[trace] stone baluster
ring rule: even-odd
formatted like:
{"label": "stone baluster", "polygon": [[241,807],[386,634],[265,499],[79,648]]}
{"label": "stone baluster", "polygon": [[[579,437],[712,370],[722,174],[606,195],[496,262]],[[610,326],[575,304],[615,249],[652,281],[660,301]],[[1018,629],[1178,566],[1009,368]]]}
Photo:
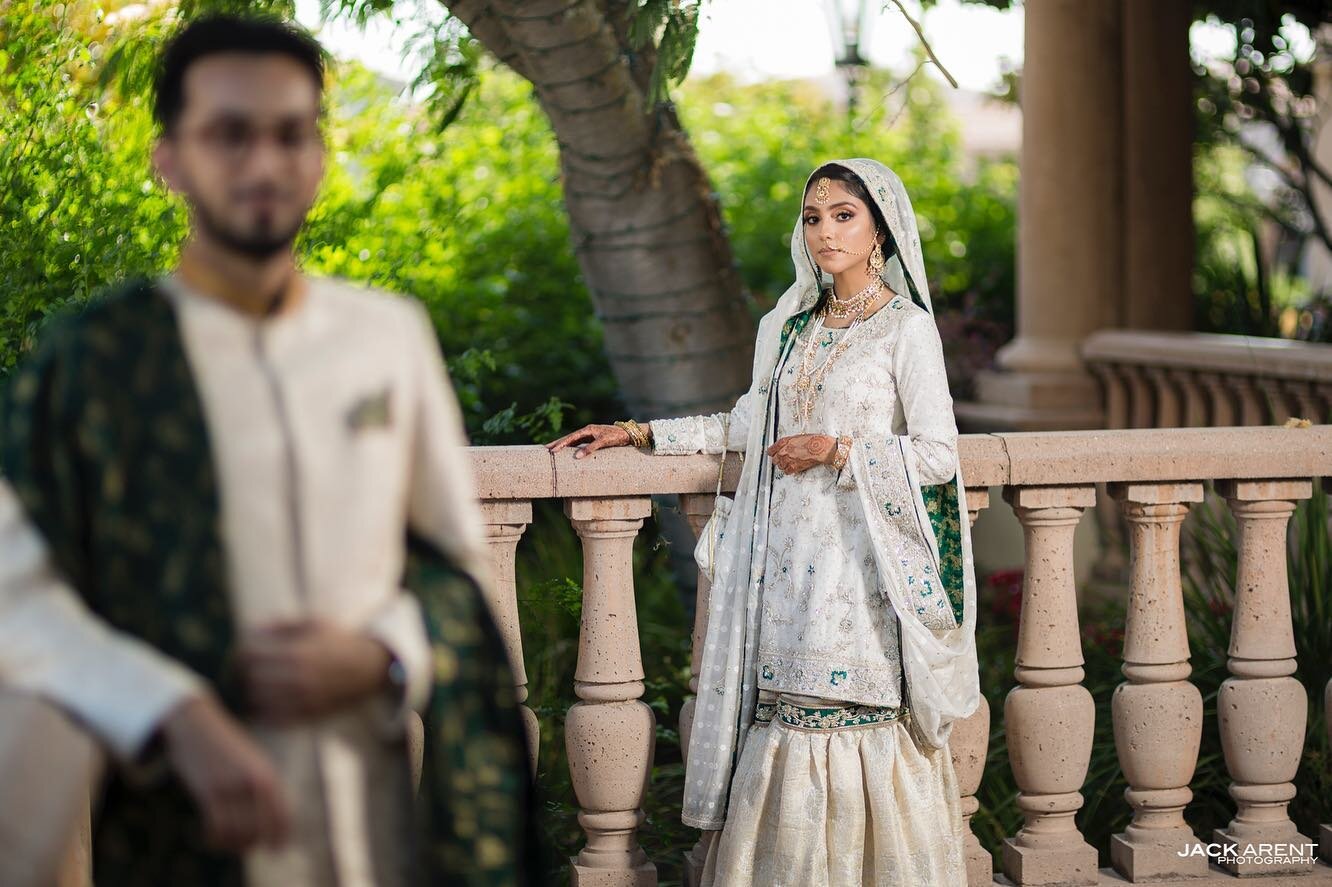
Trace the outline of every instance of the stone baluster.
{"label": "stone baluster", "polygon": [[1308,419],[1311,423],[1320,424],[1327,418],[1317,395],[1315,384],[1309,380],[1282,380],[1281,385],[1287,396],[1294,404],[1300,418]]}
{"label": "stone baluster", "polygon": [[[1311,840],[1299,834],[1286,809],[1295,794],[1293,781],[1302,756],[1307,720],[1307,693],[1293,675],[1296,665],[1286,562],[1287,523],[1297,501],[1313,493],[1310,480],[1228,480],[1217,482],[1217,491],[1227,499],[1238,525],[1238,565],[1228,664],[1230,676],[1221,686],[1217,699],[1219,731],[1237,813],[1228,826],[1214,830],[1214,842],[1237,845],[1240,856],[1217,861],[1235,875],[1249,875],[1308,872],[1312,866]],[[1289,855],[1303,854],[1300,859],[1285,862],[1277,855],[1245,859],[1246,848],[1260,844],[1295,845]]]}
{"label": "stone baluster", "polygon": [[1096,885],[1098,874],[1096,849],[1087,843],[1076,827],[1073,817],[1084,801],[1080,792],[1090,761],[1095,713],[1091,694],[1080,684],[1084,677],[1074,580],[1073,533],[1084,510],[1095,503],[1095,491],[1092,485],[1065,486],[1005,487],[1004,495],[1023,527],[1025,548],[1023,590],[1015,673],[1018,683],[1005,700],[1005,726],[1012,770],[1019,789],[1017,804],[1026,821],[1015,837],[1004,839],[1002,870],[1016,885]]}
{"label": "stone baluster", "polygon": [[1168,372],[1162,367],[1147,367],[1145,372],[1153,390],[1155,402],[1155,421],[1151,427],[1160,428],[1169,428],[1182,427],[1184,414],[1184,405],[1181,396]]}
{"label": "stone baluster", "polygon": [[1196,767],[1202,731],[1203,705],[1199,690],[1187,680],[1191,670],[1180,574],[1179,544],[1180,526],[1188,511],[1187,503],[1203,501],[1202,483],[1109,483],[1108,493],[1119,501],[1130,528],[1130,586],[1122,669],[1127,681],[1119,686],[1112,697],[1113,726],[1119,763],[1129,785],[1124,795],[1133,811],[1133,819],[1124,832],[1111,837],[1111,857],[1114,868],[1132,882],[1207,875],[1209,866],[1206,855],[1179,855],[1197,842],[1182,813],[1193,796],[1189,786]]}
{"label": "stone baluster", "polygon": [[488,540],[491,547],[491,563],[496,599],[488,601],[511,663],[522,720],[527,735],[531,768],[535,775],[539,740],[539,728],[537,716],[526,703],[528,692],[518,610],[515,567],[516,547],[532,517],[532,504],[524,500],[489,500],[482,503],[483,518],[486,524]]}
{"label": "stone baluster", "polygon": [[1239,423],[1239,413],[1235,405],[1233,393],[1227,386],[1225,377],[1216,372],[1199,372],[1197,376],[1198,381],[1206,393],[1208,421],[1204,424],[1216,427],[1233,426]]}
{"label": "stone baluster", "polygon": [[1166,372],[1182,395],[1182,427],[1203,427],[1207,425],[1207,395],[1191,370],[1179,368],[1170,368]]}
{"label": "stone baluster", "polygon": [[[964,843],[968,887],[986,887],[993,884],[993,859],[991,853],[983,847],[972,829],[972,818],[979,808],[979,802],[975,796],[980,786],[987,758],[991,721],[990,706],[985,696],[981,694],[979,706],[971,716],[954,723],[949,741],[951,757],[958,780],[965,834]],[[989,492],[987,487],[969,488],[965,491],[966,507],[970,526],[974,527],[979,511],[989,506]]]}
{"label": "stone baluster", "polygon": [[1262,399],[1266,402],[1271,424],[1282,424],[1292,415],[1290,400],[1286,388],[1279,379],[1267,377],[1260,377],[1255,381]]}
{"label": "stone baluster", "polygon": [[1265,397],[1252,377],[1240,375],[1226,377],[1233,389],[1238,405],[1238,424],[1245,426],[1263,425],[1268,423],[1268,406]]}
{"label": "stone baluster", "polygon": [[1107,429],[1127,428],[1129,410],[1127,390],[1118,367],[1113,364],[1097,362],[1088,365],[1093,375],[1101,382],[1104,407],[1104,424]]}
{"label": "stone baluster", "polygon": [[1125,364],[1120,368],[1128,390],[1128,428],[1152,428],[1154,416],[1154,405],[1152,389],[1141,366]]}
{"label": "stone baluster", "polygon": [[574,691],[580,700],[568,712],[565,728],[570,777],[581,809],[577,819],[587,835],[587,844],[571,863],[573,887],[655,887],[657,871],[637,842],[637,830],[643,820],[642,804],[653,759],[655,722],[652,710],[640,700],[644,686],[633,582],[633,543],[645,518],[651,514],[651,499],[644,497],[569,499],[564,508],[582,541],[584,558],[583,600]]}
{"label": "stone baluster", "polygon": [[[692,637],[689,689],[691,694],[697,694],[703,648],[707,629],[710,583],[706,575],[700,571],[698,576]],[[681,509],[697,538],[713,510],[714,494],[683,494],[679,497]],[[697,887],[700,883],[709,841],[713,839],[713,833],[704,832],[699,841],[685,855],[685,882],[688,887]],[[679,718],[679,724],[682,756],[686,761],[696,705],[696,695],[691,695],[683,704]]]}
{"label": "stone baluster", "polygon": [[1321,423],[1332,422],[1332,384],[1316,382],[1313,385],[1313,396],[1319,409],[1317,414],[1321,417],[1316,422]]}

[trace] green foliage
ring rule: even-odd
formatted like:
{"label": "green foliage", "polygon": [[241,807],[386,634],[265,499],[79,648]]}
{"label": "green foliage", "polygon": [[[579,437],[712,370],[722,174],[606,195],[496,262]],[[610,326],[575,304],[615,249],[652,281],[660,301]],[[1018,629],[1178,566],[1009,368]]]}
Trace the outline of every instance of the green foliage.
{"label": "green foliage", "polygon": [[[465,110],[443,136],[428,111],[402,100],[398,88],[357,66],[337,64],[331,69],[326,132],[330,155],[328,177],[298,246],[305,268],[415,295],[429,305],[458,384],[469,428],[478,444],[551,438],[559,428],[618,411],[614,382],[602,352],[600,332],[570,248],[559,188],[557,155],[549,129],[526,84],[507,73],[485,79],[478,104]],[[161,23],[144,22],[117,40],[92,15],[75,28],[68,19],[33,13],[6,19],[5,63],[0,78],[0,261],[0,376],[9,369],[50,314],[86,300],[96,290],[127,275],[160,273],[172,266],[185,230],[185,211],[156,182],[148,161],[154,132],[146,92],[129,91],[152,68],[143,58],[161,38]],[[120,51],[112,89],[99,86],[94,70],[95,55]]]}
{"label": "green foliage", "polygon": [[143,99],[105,100],[94,88],[94,68],[107,33],[72,4],[55,14],[49,4],[9,4],[0,29],[4,49],[0,53],[0,293],[0,376],[7,372],[52,312],[82,301],[105,282],[169,262],[183,230],[183,221],[154,183],[146,162],[150,138]]}
{"label": "green foliage", "polygon": [[[329,149],[328,177],[298,247],[306,268],[416,295],[431,307],[474,441],[489,444],[548,439],[560,429],[610,417],[622,409],[601,345],[601,331],[572,253],[560,188],[557,146],[527,82],[499,69],[477,82],[477,91],[442,132],[435,103],[411,103],[398,87],[350,63],[331,66],[326,132]],[[35,14],[12,19],[0,95],[8,112],[0,121],[0,229],[0,283],[7,297],[0,311],[0,374],[26,349],[45,317],[116,279],[170,268],[185,230],[185,212],[155,182],[147,158],[154,133],[147,105],[147,74],[168,25],[151,19],[109,32],[94,14],[79,28]],[[769,303],[791,280],[788,239],[805,175],[821,161],[849,153],[884,158],[904,175],[922,220],[922,238],[939,313],[962,308],[998,324],[983,342],[949,334],[950,366],[983,361],[1011,320],[1016,169],[1012,162],[988,162],[964,180],[955,131],[935,88],[919,77],[895,93],[886,73],[866,86],[901,98],[899,107],[867,116],[848,135],[846,122],[820,95],[790,84],[740,87],[721,78],[691,83],[682,102],[700,154],[722,196],[726,220],[748,287]],[[117,59],[113,71],[97,79],[96,56]],[[78,74],[51,80],[50,69],[64,60]],[[218,8],[197,0],[194,9]]]}
{"label": "green foliage", "polygon": [[698,32],[698,16],[704,0],[636,0],[630,12],[629,43],[633,49],[655,48],[656,58],[648,90],[649,97],[654,103],[669,100],[669,89],[683,81],[691,66]]}
{"label": "green foliage", "polygon": [[1260,239],[1264,223],[1270,218],[1270,211],[1254,194],[1245,178],[1249,158],[1246,151],[1232,144],[1198,145],[1194,159],[1195,195],[1194,199],[1195,249],[1193,280],[1196,308],[1195,329],[1260,336],[1280,336],[1278,320],[1282,312],[1304,304],[1309,298],[1308,284],[1288,267],[1270,266],[1261,259]]}
{"label": "green foliage", "polygon": [[[1312,61],[1295,53],[1291,26],[1302,25],[1316,35],[1323,23],[1332,23],[1332,7],[1322,0],[1196,0],[1194,18],[1230,30],[1234,36],[1234,53],[1195,65],[1195,213],[1197,244],[1194,280],[1198,329],[1259,335],[1282,335],[1325,340],[1332,336],[1327,293],[1311,293],[1297,268],[1305,243],[1319,243],[1332,250],[1332,232],[1313,208],[1315,183],[1329,174],[1314,157],[1313,145],[1323,118],[1315,91]],[[1245,179],[1261,180],[1260,190]],[[1259,250],[1260,235],[1269,248]]]}

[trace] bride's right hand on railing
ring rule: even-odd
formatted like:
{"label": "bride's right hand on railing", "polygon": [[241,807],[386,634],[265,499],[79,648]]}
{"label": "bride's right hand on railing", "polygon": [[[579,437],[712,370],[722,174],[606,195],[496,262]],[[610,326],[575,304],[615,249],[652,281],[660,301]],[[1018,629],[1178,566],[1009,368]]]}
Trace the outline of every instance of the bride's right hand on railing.
{"label": "bride's right hand on railing", "polygon": [[[547,444],[547,448],[552,454],[570,446],[577,446],[574,458],[580,459],[591,454],[597,450],[603,448],[636,445],[628,429],[615,425],[605,425],[591,424]],[[650,429],[646,424],[637,426],[650,441]]]}

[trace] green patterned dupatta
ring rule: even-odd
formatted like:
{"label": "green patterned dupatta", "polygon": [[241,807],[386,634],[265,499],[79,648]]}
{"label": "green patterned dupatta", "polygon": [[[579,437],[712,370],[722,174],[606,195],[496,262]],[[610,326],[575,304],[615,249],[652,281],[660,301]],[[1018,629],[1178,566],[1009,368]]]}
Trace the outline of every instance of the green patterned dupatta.
{"label": "green patterned dupatta", "polygon": [[[962,625],[964,610],[964,564],[961,531],[960,499],[956,475],[943,484],[919,485],[938,548],[939,575],[957,624]],[[778,353],[785,356],[788,342],[797,338],[814,316],[818,306],[788,317],[781,330]]]}
{"label": "green patterned dupatta", "polygon": [[[235,631],[228,601],[218,490],[203,411],[172,308],[149,281],[135,281],[95,301],[81,314],[57,321],[11,377],[0,408],[0,468],[48,545],[56,566],[94,612],[116,629],[140,639],[206,678],[227,708],[243,718],[246,706],[233,656]],[[418,801],[419,851],[402,864],[427,884],[510,885],[532,883],[536,870],[536,841],[525,743],[503,646],[477,585],[435,547],[411,537],[405,583],[420,599],[435,653],[435,684],[427,713],[424,767]],[[195,807],[173,775],[133,786],[113,772],[94,826],[94,873],[98,884],[135,885],[181,884],[238,887],[244,878],[239,858],[207,847]]]}

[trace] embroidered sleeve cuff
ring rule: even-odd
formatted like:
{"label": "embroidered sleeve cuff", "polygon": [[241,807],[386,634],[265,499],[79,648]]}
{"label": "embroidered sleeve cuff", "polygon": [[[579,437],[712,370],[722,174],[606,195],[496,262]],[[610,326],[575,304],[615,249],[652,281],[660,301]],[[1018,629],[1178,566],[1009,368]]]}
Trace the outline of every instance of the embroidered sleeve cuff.
{"label": "embroidered sleeve cuff", "polygon": [[391,703],[384,706],[386,717],[383,726],[386,735],[398,736],[404,728],[407,712],[424,710],[431,688],[431,651],[418,600],[407,591],[397,595],[369,626],[369,634],[385,646],[403,670],[404,687],[400,699],[385,700]]}
{"label": "embroidered sleeve cuff", "polygon": [[721,421],[716,416],[692,416],[672,419],[654,419],[649,423],[652,430],[654,455],[684,455],[698,453],[721,453],[724,448],[722,437],[723,429]]}
{"label": "embroidered sleeve cuff", "polygon": [[942,484],[952,480],[955,473],[955,465],[957,454],[955,438],[951,441],[945,440],[929,440],[912,437],[912,444],[915,460],[914,464],[920,483],[924,485]]}

